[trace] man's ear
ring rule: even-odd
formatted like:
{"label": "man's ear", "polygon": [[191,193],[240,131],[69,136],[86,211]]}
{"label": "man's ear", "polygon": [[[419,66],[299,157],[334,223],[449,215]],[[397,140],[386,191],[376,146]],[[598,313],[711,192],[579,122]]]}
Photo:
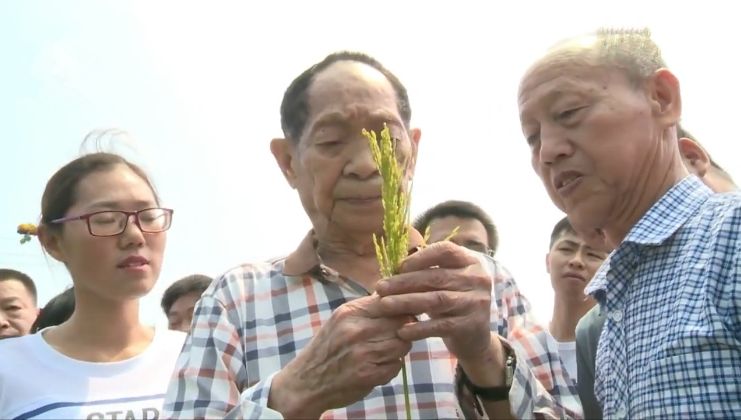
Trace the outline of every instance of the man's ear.
{"label": "man's ear", "polygon": [[293,168],[294,158],[298,148],[297,144],[292,139],[282,138],[274,138],[270,144],[270,149],[279,167],[288,183],[292,188],[296,189],[296,175]]}
{"label": "man's ear", "polygon": [[415,169],[417,160],[419,143],[421,138],[421,129],[417,128],[413,128],[409,130],[409,136],[411,144],[411,160],[409,168],[410,176],[413,176]]}
{"label": "man's ear", "polygon": [[56,260],[63,263],[66,263],[66,259],[60,245],[61,238],[58,233],[50,231],[46,225],[40,224],[38,227],[37,234],[40,242],[44,250]]}
{"label": "man's ear", "polygon": [[669,127],[677,124],[681,115],[681,99],[679,82],[675,75],[667,69],[663,68],[656,71],[649,80],[649,96],[652,102],[652,112],[654,116],[658,118],[664,127]]}
{"label": "man's ear", "polygon": [[550,273],[550,252],[545,255],[545,260],[546,270],[549,275]]}
{"label": "man's ear", "polygon": [[703,179],[710,167],[710,160],[708,155],[700,145],[691,139],[684,137],[678,140],[679,149],[686,167],[692,173]]}

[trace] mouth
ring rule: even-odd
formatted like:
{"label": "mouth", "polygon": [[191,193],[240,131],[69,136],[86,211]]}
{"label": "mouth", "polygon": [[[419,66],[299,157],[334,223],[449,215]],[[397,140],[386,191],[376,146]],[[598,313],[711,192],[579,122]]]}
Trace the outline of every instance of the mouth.
{"label": "mouth", "polygon": [[563,277],[570,279],[578,280],[579,281],[585,283],[587,282],[587,280],[584,276],[574,273],[568,273]]}
{"label": "mouth", "polygon": [[583,178],[583,174],[575,171],[567,171],[557,174],[553,179],[552,183],[556,190],[562,195],[566,195],[573,191],[579,184]]}
{"label": "mouth", "polygon": [[143,257],[139,256],[132,256],[125,259],[117,264],[117,268],[128,269],[140,269],[144,267],[149,265],[149,260]]}
{"label": "mouth", "polygon": [[381,195],[375,195],[373,196],[366,196],[346,197],[339,199],[350,204],[359,204],[357,205],[377,203],[381,201]]}

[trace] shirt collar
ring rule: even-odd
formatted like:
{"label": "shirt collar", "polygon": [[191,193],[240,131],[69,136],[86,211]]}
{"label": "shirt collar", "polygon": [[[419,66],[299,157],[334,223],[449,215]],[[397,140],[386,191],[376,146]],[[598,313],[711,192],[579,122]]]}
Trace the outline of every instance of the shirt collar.
{"label": "shirt collar", "polygon": [[660,198],[629,232],[623,242],[628,243],[635,243],[641,245],[659,245],[671,237],[692,215],[696,213],[706,200],[714,193],[694,175],[690,175],[675,185]]}
{"label": "shirt collar", "polygon": [[[332,270],[325,266],[317,252],[317,242],[313,228],[307,234],[296,249],[285,258],[282,274],[286,276],[299,276],[308,274],[318,269]],[[409,241],[411,250],[423,245],[424,241],[422,237],[417,231],[410,227]]]}
{"label": "shirt collar", "polygon": [[610,269],[614,258],[618,255],[626,255],[631,253],[632,248],[642,245],[660,245],[669,238],[696,213],[705,201],[714,193],[694,175],[690,175],[682,180],[665,193],[631,229],[621,244],[609,255],[585,289],[585,294],[594,296],[601,304],[604,300],[604,296],[608,281],[607,273]]}

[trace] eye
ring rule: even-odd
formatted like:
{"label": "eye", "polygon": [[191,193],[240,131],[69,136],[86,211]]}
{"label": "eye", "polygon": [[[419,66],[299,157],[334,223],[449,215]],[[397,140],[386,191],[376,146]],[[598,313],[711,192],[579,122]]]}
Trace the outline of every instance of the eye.
{"label": "eye", "polygon": [[90,218],[90,221],[95,224],[109,224],[114,223],[119,219],[119,214],[114,212],[104,212],[96,214]]}
{"label": "eye", "polygon": [[324,148],[333,148],[339,146],[342,142],[339,140],[323,140],[325,141],[320,141],[316,143],[317,147]]}
{"label": "eye", "polygon": [[534,146],[540,141],[540,135],[541,134],[538,133],[534,134],[526,136],[526,140],[529,146],[533,147]]}
{"label": "eye", "polygon": [[605,259],[605,257],[601,255],[593,253],[589,253],[588,255],[589,257],[602,260],[603,259]]}
{"label": "eye", "polygon": [[555,120],[563,123],[567,123],[573,121],[580,111],[586,107],[574,107],[576,108],[571,108],[557,114]]}

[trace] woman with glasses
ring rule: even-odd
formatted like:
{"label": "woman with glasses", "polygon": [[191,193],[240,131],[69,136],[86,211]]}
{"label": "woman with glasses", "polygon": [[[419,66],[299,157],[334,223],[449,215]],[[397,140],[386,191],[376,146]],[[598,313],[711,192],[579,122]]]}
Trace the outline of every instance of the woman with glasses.
{"label": "woman with glasses", "polygon": [[173,211],[163,207],[149,179],[139,167],[116,155],[104,153],[94,153],[76,159],[57,171],[48,182],[42,198],[42,216],[38,234],[45,252],[66,266],[74,283],[75,308],[69,319],[60,325],[43,329],[36,334],[0,342],[0,418],[133,419],[156,419],[177,357],[184,340],[184,333],[144,326],[139,319],[139,300],[152,289],[160,273],[168,230],[171,224]]}

